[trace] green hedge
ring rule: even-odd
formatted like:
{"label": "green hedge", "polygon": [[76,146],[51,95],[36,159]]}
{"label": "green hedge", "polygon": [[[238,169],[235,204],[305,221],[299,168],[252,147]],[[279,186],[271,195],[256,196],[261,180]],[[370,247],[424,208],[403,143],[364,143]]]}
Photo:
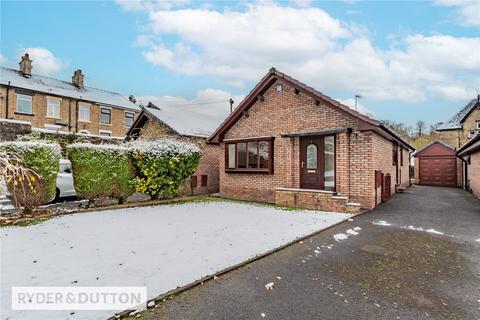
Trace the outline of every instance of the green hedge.
{"label": "green hedge", "polygon": [[0,152],[11,152],[16,154],[23,160],[26,167],[33,170],[40,176],[39,180],[35,182],[33,186],[34,192],[29,188],[20,184],[16,186],[11,183],[7,184],[9,192],[14,195],[13,200],[17,206],[22,206],[28,209],[48,203],[55,197],[56,189],[56,180],[59,168],[59,161],[61,157],[61,153],[59,145],[55,143],[49,143],[42,141],[28,142],[15,141],[11,142],[4,142],[0,143]]}
{"label": "green hedge", "polygon": [[189,177],[196,171],[202,152],[196,145],[181,141],[169,139],[162,139],[150,142],[144,141],[136,141],[130,144],[131,152],[137,171],[137,175],[133,181],[136,191],[149,194],[152,198],[177,196],[180,192],[180,188],[188,177]]}
{"label": "green hedge", "polygon": [[74,185],[76,192],[79,197],[91,200],[110,197],[124,200],[135,191],[131,182],[135,176],[134,168],[129,153],[129,149],[123,146],[112,145],[104,144],[96,145],[88,143],[78,143],[67,146],[67,154],[72,164],[72,168],[74,181]]}

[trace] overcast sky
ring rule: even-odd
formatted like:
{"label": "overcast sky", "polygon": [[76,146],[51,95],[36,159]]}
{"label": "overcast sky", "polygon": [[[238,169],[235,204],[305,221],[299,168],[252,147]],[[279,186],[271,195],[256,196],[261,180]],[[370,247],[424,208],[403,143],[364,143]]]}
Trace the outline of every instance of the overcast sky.
{"label": "overcast sky", "polygon": [[400,121],[411,124],[420,119],[430,123],[446,120],[480,92],[480,2],[455,0],[393,2],[389,1],[310,1],[204,2],[185,1],[48,2],[1,2],[1,21],[0,64],[17,68],[20,55],[28,50],[33,60],[33,73],[69,80],[75,69],[81,68],[86,76],[86,85],[115,91],[187,110],[194,104],[208,116],[223,118],[230,107],[227,101],[232,96],[237,104],[272,66],[345,103],[352,104],[354,95],[360,93],[362,111],[373,113],[376,118]]}

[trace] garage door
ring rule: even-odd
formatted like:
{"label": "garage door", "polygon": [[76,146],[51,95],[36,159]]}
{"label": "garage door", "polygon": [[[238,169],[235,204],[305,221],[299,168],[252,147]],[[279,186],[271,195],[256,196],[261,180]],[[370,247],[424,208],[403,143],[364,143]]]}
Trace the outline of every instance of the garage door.
{"label": "garage door", "polygon": [[420,184],[424,185],[445,186],[456,186],[456,161],[455,157],[447,157],[449,158],[441,157],[423,157],[419,158],[420,174]]}

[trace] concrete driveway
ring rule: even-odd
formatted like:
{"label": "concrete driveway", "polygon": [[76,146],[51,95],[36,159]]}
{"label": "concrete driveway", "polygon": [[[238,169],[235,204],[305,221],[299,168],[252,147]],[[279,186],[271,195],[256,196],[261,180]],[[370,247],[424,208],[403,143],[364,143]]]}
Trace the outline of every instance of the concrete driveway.
{"label": "concrete driveway", "polygon": [[[374,210],[271,255],[172,298],[143,313],[140,319],[369,319],[480,319],[480,200],[460,189],[415,186]],[[273,290],[267,290],[264,285],[271,282],[275,284]]]}

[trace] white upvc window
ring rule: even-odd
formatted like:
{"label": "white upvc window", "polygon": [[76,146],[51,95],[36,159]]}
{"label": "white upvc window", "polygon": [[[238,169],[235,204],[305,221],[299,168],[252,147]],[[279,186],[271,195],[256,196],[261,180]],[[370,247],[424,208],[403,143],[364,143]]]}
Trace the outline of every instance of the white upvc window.
{"label": "white upvc window", "polygon": [[16,97],[17,99],[16,108],[16,112],[19,113],[29,114],[33,114],[32,107],[32,96],[30,95],[21,94],[17,93]]}
{"label": "white upvc window", "polygon": [[89,122],[90,120],[90,105],[86,104],[82,104],[80,103],[78,107],[78,120],[80,121]]}
{"label": "white upvc window", "polygon": [[129,128],[133,125],[134,119],[134,113],[132,112],[125,112],[125,126]]}
{"label": "white upvc window", "polygon": [[47,116],[49,117],[60,118],[60,109],[61,99],[49,98],[47,98]]}
{"label": "white upvc window", "polygon": [[476,121],[476,129],[480,129],[480,121]]}

